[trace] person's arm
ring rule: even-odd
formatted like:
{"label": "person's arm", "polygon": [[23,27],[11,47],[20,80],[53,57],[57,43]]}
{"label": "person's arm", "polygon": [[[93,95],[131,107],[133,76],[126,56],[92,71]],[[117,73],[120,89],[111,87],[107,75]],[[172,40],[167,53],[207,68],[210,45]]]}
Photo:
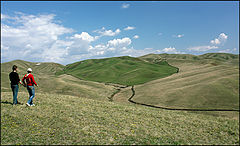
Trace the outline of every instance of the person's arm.
{"label": "person's arm", "polygon": [[38,87],[38,86],[34,79],[33,75],[31,75],[31,78],[34,84]]}
{"label": "person's arm", "polygon": [[25,78],[25,74],[22,79],[22,82],[24,82]]}
{"label": "person's arm", "polygon": [[18,74],[17,73],[17,77],[18,83],[21,83],[19,84],[23,85],[20,79]]}
{"label": "person's arm", "polygon": [[22,79],[22,84],[23,82],[24,87],[26,87],[25,78],[26,75],[24,75]]}
{"label": "person's arm", "polygon": [[11,74],[10,72],[9,76],[9,80],[12,81]]}

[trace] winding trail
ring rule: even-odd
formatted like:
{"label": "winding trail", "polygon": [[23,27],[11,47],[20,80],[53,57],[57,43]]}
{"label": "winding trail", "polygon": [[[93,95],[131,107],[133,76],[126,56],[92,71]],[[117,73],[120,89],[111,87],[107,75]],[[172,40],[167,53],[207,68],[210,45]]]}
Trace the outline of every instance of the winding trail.
{"label": "winding trail", "polygon": [[136,102],[131,99],[135,96],[135,93],[136,95],[134,88],[134,86],[132,86],[131,91],[132,89],[132,94],[128,100],[130,102],[136,104],[150,107],[163,109],[168,110],[174,110],[189,111],[235,111],[239,112],[239,110],[231,109],[192,109],[176,108],[170,108],[159,106],[152,105]]}
{"label": "winding trail", "polygon": [[[128,100],[130,102],[136,104],[145,106],[149,107],[162,109],[167,110],[171,110],[188,111],[233,111],[240,112],[240,110],[232,109],[194,109],[178,108],[170,108],[166,107],[158,106],[142,103],[136,102],[131,99],[136,95],[134,94],[136,94],[134,89],[134,85],[132,85],[131,91],[132,89],[132,94]],[[128,85],[121,85],[121,86],[116,84],[110,83],[105,83],[105,85],[108,85],[113,86],[117,88],[115,92],[109,97],[108,96],[109,101],[113,101],[113,97],[121,91],[121,89],[129,87]],[[177,67],[173,66],[168,63],[168,65],[173,67],[177,68],[176,74],[177,72],[178,74],[180,69]],[[79,78],[80,80],[84,80],[78,77],[76,78]],[[71,75],[69,74],[68,74],[66,75]]]}

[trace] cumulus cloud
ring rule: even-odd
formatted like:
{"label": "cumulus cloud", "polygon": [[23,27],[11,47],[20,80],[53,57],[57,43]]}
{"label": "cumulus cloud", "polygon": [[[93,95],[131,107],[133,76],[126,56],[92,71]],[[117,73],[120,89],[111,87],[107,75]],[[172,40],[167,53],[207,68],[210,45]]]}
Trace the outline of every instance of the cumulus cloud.
{"label": "cumulus cloud", "polygon": [[[94,31],[99,35],[93,35],[88,32],[77,32],[70,28],[64,27],[61,22],[57,21],[54,14],[36,15],[29,15],[21,13],[17,13],[14,16],[2,15],[1,36],[1,58],[4,62],[13,60],[20,59],[28,61],[47,62],[55,62],[65,64],[71,63],[82,60],[87,59],[99,58],[104,57],[113,57],[126,55],[135,57],[159,51],[152,48],[138,49],[134,49],[132,45],[132,40],[128,37],[117,38],[109,40],[104,43],[96,44],[96,40],[103,36],[115,36],[121,32],[120,29],[112,30],[107,30],[103,27],[102,29]],[[136,39],[140,37],[136,34],[133,38]]]}
{"label": "cumulus cloud", "polygon": [[134,30],[136,28],[134,27],[129,26],[123,29],[127,31],[128,30]]}
{"label": "cumulus cloud", "polygon": [[[212,45],[206,45],[191,47],[187,49],[191,51],[196,51],[200,52],[203,51],[207,51],[215,49],[218,49],[220,45],[224,45],[224,44],[227,40],[228,36],[224,33],[220,33],[222,34],[219,34],[218,38],[214,38],[216,39],[210,41],[210,44]],[[225,50],[221,50],[218,52],[224,51],[222,52],[230,51],[227,49]]]}
{"label": "cumulus cloud", "polygon": [[222,45],[226,42],[228,37],[225,33],[221,33],[218,37],[219,38],[215,38],[215,39],[210,41],[211,44],[216,45]]}
{"label": "cumulus cloud", "polygon": [[151,53],[157,53],[160,51],[153,49],[155,48],[147,48],[139,50],[138,49],[134,49],[131,45],[132,42],[130,38],[126,37],[125,38],[109,40],[106,44],[99,44],[95,46],[90,46],[89,49],[90,54],[94,54],[93,57],[94,55],[114,57],[119,56],[129,56],[136,57],[144,55]]}
{"label": "cumulus cloud", "polygon": [[121,31],[120,29],[116,29],[115,31],[110,30],[106,30],[105,27],[102,27],[101,29],[93,31],[94,32],[98,33],[99,34],[101,35],[98,37],[105,36],[114,36],[118,35]]}
{"label": "cumulus cloud", "polygon": [[76,34],[72,37],[70,38],[73,39],[79,39],[89,42],[91,42],[95,40],[95,38],[87,33],[88,32],[83,32],[80,34]]}
{"label": "cumulus cloud", "polygon": [[[2,20],[1,31],[2,40],[1,44],[9,49],[3,51],[1,55],[4,60],[8,60],[16,58],[21,59],[36,60],[36,59],[44,61],[49,58],[53,59],[54,54],[58,58],[66,52],[59,50],[59,53],[53,53],[50,58],[48,53],[45,52],[55,52],[50,49],[54,49],[53,45],[58,41],[60,36],[65,34],[69,34],[73,32],[72,28],[67,28],[61,25],[56,23],[54,20],[55,14],[41,15],[26,15],[18,12],[18,15],[13,17],[7,15],[3,15],[4,19]],[[7,21],[9,23],[4,23]],[[51,61],[53,60],[48,60]]]}
{"label": "cumulus cloud", "polygon": [[125,4],[122,4],[121,8],[125,9],[130,7],[130,4],[123,3]]}
{"label": "cumulus cloud", "polygon": [[177,51],[176,48],[172,47],[168,47],[170,48],[165,48],[162,50],[157,51],[160,53],[161,52],[172,54],[183,54],[184,52]]}
{"label": "cumulus cloud", "polygon": [[108,45],[110,46],[117,47],[121,47],[119,48],[124,47],[130,45],[132,41],[131,40],[130,38],[126,37],[125,38],[119,39],[115,39],[108,41]]}
{"label": "cumulus cloud", "polygon": [[188,50],[195,51],[206,51],[214,49],[217,49],[219,47],[215,46],[211,46],[207,45],[209,46],[197,46],[188,48]]}
{"label": "cumulus cloud", "polygon": [[132,38],[137,39],[140,37],[137,35],[136,35]]}
{"label": "cumulus cloud", "polygon": [[106,44],[100,44],[93,46],[89,46],[88,50],[91,55],[92,53],[92,56],[104,55],[117,54],[121,54],[121,52],[129,49],[128,47],[132,42],[130,38],[126,37],[125,38],[109,40]]}

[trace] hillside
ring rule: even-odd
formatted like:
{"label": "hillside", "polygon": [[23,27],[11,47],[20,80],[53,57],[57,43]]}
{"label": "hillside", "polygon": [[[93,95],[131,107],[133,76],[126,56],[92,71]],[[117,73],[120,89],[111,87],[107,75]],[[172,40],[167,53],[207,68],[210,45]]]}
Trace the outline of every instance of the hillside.
{"label": "hillside", "polygon": [[[55,75],[55,73],[62,70],[64,66],[56,63],[36,63],[19,60],[3,63],[1,65],[1,92],[9,92],[11,91],[9,78],[9,73],[11,72],[12,66],[13,64],[17,65],[19,70],[18,71],[21,80],[26,72],[27,68],[31,67],[33,70],[33,74],[36,81],[39,85],[39,87],[35,88],[37,93],[41,92],[46,93],[53,93],[67,95],[81,96],[93,99],[104,100],[108,100],[108,99],[115,90],[115,88],[109,85],[104,85],[106,84],[94,82],[81,80],[72,76],[64,74],[62,75]],[[22,86],[20,86],[19,92],[26,91],[26,90],[27,89]]]}
{"label": "hillside", "polygon": [[34,73],[37,74],[43,75],[44,74],[51,75],[55,75],[56,72],[60,71],[65,67],[62,65],[57,63],[49,62],[41,62],[39,63],[35,62],[31,62],[20,60],[16,60],[9,62],[1,63],[1,72],[11,72],[12,70],[12,66],[17,64],[19,72],[24,73],[22,74],[26,73],[27,68],[32,68]]}
{"label": "hillside", "polygon": [[[238,55],[217,53],[211,53],[198,56],[181,54],[182,55],[168,54],[152,54],[141,57],[140,58],[146,61],[155,62],[158,60],[165,60],[171,65],[179,67],[179,73],[173,75],[165,78],[159,79],[140,85],[135,86],[136,95],[133,98],[134,101],[147,104],[158,106],[173,108],[183,108],[206,109],[239,109],[239,69],[238,62],[239,60]],[[128,88],[117,95],[114,99],[121,101],[126,101],[126,95],[131,94],[131,90],[132,89]]]}
{"label": "hillside", "polygon": [[[192,145],[202,144],[215,145],[228,145],[239,144],[239,120],[198,114],[180,111],[169,111],[128,104],[123,104],[105,101],[93,100],[82,97],[64,95],[41,93],[37,93],[35,100],[36,107],[27,107],[23,105],[12,106],[8,101],[12,101],[11,92],[1,92],[1,145],[48,145],[54,144],[58,145],[85,144],[91,145],[114,144],[122,145],[120,144],[130,145],[135,144],[148,145],[152,144],[177,145],[183,144]],[[25,93],[20,92],[19,101],[23,103],[26,101]]]}
{"label": "hillside", "polygon": [[216,65],[224,63],[227,64],[238,65],[239,61],[239,55],[232,54],[226,53],[205,53],[207,54],[200,55],[182,54],[150,54],[139,57],[139,59],[149,62],[153,62],[153,63],[157,61],[166,60],[171,62],[173,59],[173,62],[186,63],[184,62],[188,63],[191,62],[203,64],[209,64]]}
{"label": "hillside", "polygon": [[177,72],[177,68],[170,66],[169,65],[164,63],[162,64],[149,63],[136,58],[125,56],[123,57],[117,57],[101,59],[96,59],[86,60],[67,65],[65,69],[64,68],[64,73],[72,75],[81,79],[100,82],[115,83],[125,85],[130,85],[141,84],[149,81],[168,76]]}

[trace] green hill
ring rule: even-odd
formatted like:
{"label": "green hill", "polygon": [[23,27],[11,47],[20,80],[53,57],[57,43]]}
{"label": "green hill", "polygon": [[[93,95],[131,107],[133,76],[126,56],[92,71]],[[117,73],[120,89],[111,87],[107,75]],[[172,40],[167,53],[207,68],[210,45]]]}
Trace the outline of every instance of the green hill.
{"label": "green hill", "polygon": [[149,81],[168,76],[174,73],[176,73],[177,69],[177,68],[168,65],[168,64],[164,63],[160,64],[150,63],[140,60],[141,59],[125,56],[123,57],[117,57],[101,59],[96,59],[86,60],[67,65],[65,69],[64,68],[64,73],[69,74],[82,79],[100,82],[107,82],[120,84],[125,85],[130,85],[141,84]]}
{"label": "green hill", "polygon": [[[123,104],[105,101],[101,101],[88,99],[83,96],[79,97],[74,96],[42,93],[37,93],[35,101],[36,106],[30,108],[23,105],[12,106],[7,102],[12,100],[12,92],[1,92],[1,144],[4,145],[61,145],[70,145],[74,144],[81,145],[100,145],[105,144],[109,145],[113,144],[138,145],[149,145],[153,144],[158,145],[162,144],[167,145],[178,145],[182,144],[187,145],[200,145],[204,144],[211,145],[239,145],[239,120],[198,114],[180,111],[169,111],[128,104]],[[24,103],[27,100],[26,93],[20,93],[19,101]]]}
{"label": "green hill", "polygon": [[[170,54],[152,54],[141,57],[140,58],[146,61],[156,62],[156,60],[165,60],[172,65],[179,67],[179,73],[173,75],[168,77],[148,82],[144,84],[135,86],[135,90],[136,94],[133,98],[134,101],[147,104],[171,108],[183,108],[206,109],[235,109],[239,110],[239,64],[238,66],[239,59],[238,55],[218,53],[211,53],[198,56],[181,54],[182,55]],[[127,95],[131,94],[131,89],[129,88],[123,91],[115,97],[116,100],[123,101]]]}

